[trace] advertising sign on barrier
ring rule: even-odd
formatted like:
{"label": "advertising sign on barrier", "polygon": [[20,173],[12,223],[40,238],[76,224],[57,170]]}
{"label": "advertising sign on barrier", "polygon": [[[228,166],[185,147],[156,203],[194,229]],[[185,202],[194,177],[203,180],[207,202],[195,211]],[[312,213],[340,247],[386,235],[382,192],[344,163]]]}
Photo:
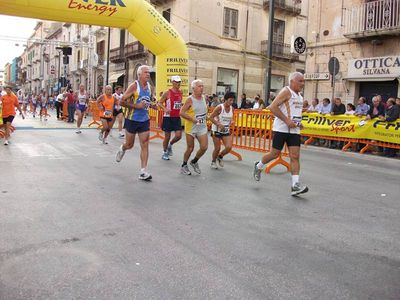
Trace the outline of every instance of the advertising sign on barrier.
{"label": "advertising sign on barrier", "polygon": [[380,121],[379,119],[365,120],[365,117],[361,118],[356,116],[340,115],[333,116],[331,115],[323,115],[316,113],[303,113],[302,123],[304,127],[300,134],[309,135],[335,137],[376,140],[389,143],[400,144],[400,119],[393,122]]}

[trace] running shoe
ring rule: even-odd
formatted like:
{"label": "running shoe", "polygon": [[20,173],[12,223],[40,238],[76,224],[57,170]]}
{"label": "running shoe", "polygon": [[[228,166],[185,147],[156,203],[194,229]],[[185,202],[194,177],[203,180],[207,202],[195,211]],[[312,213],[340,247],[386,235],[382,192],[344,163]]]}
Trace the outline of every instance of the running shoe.
{"label": "running shoe", "polygon": [[211,162],[211,168],[214,169],[218,169],[218,167],[216,162]]}
{"label": "running shoe", "polygon": [[165,160],[170,160],[168,154],[168,152],[164,152],[162,156],[162,159]]}
{"label": "running shoe", "polygon": [[201,174],[201,170],[200,170],[198,162],[195,163],[191,162],[190,163],[190,164],[194,170],[197,174]]}
{"label": "running shoe", "polygon": [[76,132],[77,134],[81,134],[79,133],[83,132],[79,129],[77,129]]}
{"label": "running shoe", "polygon": [[217,157],[217,163],[220,168],[223,168],[224,166],[223,158]]}
{"label": "running shoe", "polygon": [[104,144],[108,144],[107,140],[104,138],[103,137],[102,143]]}
{"label": "running shoe", "polygon": [[124,138],[125,137],[124,133],[120,132],[119,134],[119,138]]}
{"label": "running shoe", "polygon": [[7,140],[5,140],[4,143],[5,146],[9,145],[9,141]]}
{"label": "running shoe", "polygon": [[98,138],[100,141],[103,141],[103,134],[100,130]]}
{"label": "running shoe", "polygon": [[291,195],[294,196],[308,192],[308,190],[309,190],[307,186],[303,185],[299,184],[301,183],[296,183],[291,189]]}
{"label": "running shoe", "polygon": [[188,165],[185,165],[181,167],[181,173],[185,175],[191,175],[191,173],[188,167]]}
{"label": "running shoe", "polygon": [[170,144],[169,143],[167,148],[168,156],[173,156],[172,145]]}
{"label": "running shoe", "polygon": [[261,170],[257,167],[258,161],[254,162],[253,176],[256,181],[260,181],[261,175],[262,170]]}
{"label": "running shoe", "polygon": [[120,162],[124,156],[125,152],[125,150],[123,150],[123,145],[121,145],[116,155],[116,162]]}
{"label": "running shoe", "polygon": [[140,174],[138,178],[141,180],[143,180],[148,181],[152,179],[152,177],[149,173],[145,172],[144,172]]}

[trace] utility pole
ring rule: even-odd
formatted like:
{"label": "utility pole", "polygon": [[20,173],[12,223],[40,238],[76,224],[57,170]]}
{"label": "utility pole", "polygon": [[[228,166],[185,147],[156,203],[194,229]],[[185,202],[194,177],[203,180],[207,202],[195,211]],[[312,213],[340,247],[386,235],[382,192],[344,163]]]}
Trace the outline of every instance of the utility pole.
{"label": "utility pole", "polygon": [[107,54],[106,71],[106,76],[105,85],[107,85],[109,84],[108,80],[109,82],[109,64],[110,48],[110,39],[111,29],[112,28],[108,27],[108,35],[107,50]]}
{"label": "utility pole", "polygon": [[274,6],[275,0],[270,0],[269,3],[269,18],[268,39],[268,44],[267,65],[267,69],[266,82],[265,95],[266,103],[269,103],[271,84],[272,61],[273,36],[274,18]]}

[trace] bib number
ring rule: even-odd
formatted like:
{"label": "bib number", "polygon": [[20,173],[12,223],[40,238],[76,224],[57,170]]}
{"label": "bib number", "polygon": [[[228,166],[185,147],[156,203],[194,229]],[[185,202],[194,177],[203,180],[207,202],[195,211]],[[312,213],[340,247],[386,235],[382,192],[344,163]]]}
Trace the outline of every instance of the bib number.
{"label": "bib number", "polygon": [[298,125],[301,123],[302,119],[302,117],[300,116],[293,116],[292,119],[292,121]]}
{"label": "bib number", "polygon": [[180,110],[182,105],[182,103],[180,102],[174,102],[174,104],[173,109],[178,110]]}
{"label": "bib number", "polygon": [[205,124],[206,122],[206,115],[197,115],[196,118],[198,124]]}
{"label": "bib number", "polygon": [[104,115],[107,119],[108,118],[112,117],[112,111],[110,110],[105,110]]}

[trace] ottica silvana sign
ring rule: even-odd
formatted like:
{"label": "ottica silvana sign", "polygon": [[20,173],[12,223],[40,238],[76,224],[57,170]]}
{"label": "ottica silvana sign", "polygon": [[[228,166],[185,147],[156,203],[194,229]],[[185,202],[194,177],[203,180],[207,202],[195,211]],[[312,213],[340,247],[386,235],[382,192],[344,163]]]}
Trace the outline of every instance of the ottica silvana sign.
{"label": "ottica silvana sign", "polygon": [[388,56],[386,57],[378,57],[357,59],[349,60],[348,67],[348,78],[386,78],[390,77],[395,78],[400,76],[400,56]]}

